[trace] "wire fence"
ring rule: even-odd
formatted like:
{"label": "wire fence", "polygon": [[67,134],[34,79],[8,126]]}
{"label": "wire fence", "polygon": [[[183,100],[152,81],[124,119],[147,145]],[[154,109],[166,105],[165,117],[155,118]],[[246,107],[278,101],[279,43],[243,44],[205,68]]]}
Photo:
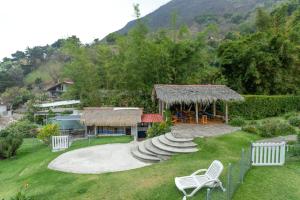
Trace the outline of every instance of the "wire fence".
{"label": "wire fence", "polygon": [[241,159],[237,162],[233,164],[229,163],[228,168],[226,175],[226,180],[222,181],[225,186],[226,190],[224,193],[220,188],[209,188],[207,189],[206,200],[228,200],[232,199],[233,196],[238,187],[243,183],[245,175],[249,170],[251,167],[251,149],[247,149],[247,150],[242,149],[241,154]]}
{"label": "wire fence", "polygon": [[288,145],[287,144],[286,153],[286,161],[300,161],[300,143],[296,143],[298,144]]}

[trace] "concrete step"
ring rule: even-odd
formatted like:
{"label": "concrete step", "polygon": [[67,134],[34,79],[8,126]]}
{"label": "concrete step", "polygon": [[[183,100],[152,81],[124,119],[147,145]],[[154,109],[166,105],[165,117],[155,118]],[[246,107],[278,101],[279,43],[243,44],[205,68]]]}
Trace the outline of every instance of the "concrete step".
{"label": "concrete step", "polygon": [[196,148],[188,147],[184,148],[180,148],[174,147],[169,146],[162,143],[160,141],[158,137],[155,137],[151,139],[151,141],[153,145],[154,146],[161,150],[173,153],[189,153],[196,152],[199,150]]}
{"label": "concrete step", "polygon": [[154,156],[149,156],[151,155],[144,154],[139,151],[138,146],[135,146],[131,148],[131,154],[137,159],[143,162],[147,162],[154,163],[159,162],[162,160]]}
{"label": "concrete step", "polygon": [[192,147],[190,148],[197,147],[197,144],[193,142],[176,142],[168,140],[165,135],[160,135],[158,138],[160,142],[164,144],[172,147],[183,148]]}
{"label": "concrete step", "polygon": [[157,155],[158,156],[169,156],[173,155],[173,153],[166,151],[160,149],[156,147],[152,144],[151,139],[149,139],[144,142],[145,146],[146,149],[151,152]]}
{"label": "concrete step", "polygon": [[138,149],[141,153],[151,156],[155,156],[158,154],[153,153],[150,151],[146,149],[145,144],[146,141],[141,141],[143,142],[139,142],[138,145]]}
{"label": "concrete step", "polygon": [[192,142],[193,140],[193,138],[178,138],[174,136],[171,132],[167,133],[166,132],[165,136],[167,139],[173,142]]}

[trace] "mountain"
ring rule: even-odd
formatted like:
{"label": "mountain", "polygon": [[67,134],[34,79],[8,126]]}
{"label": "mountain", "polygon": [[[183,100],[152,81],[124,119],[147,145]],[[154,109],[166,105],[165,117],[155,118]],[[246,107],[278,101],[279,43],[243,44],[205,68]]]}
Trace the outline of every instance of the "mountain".
{"label": "mountain", "polygon": [[[257,7],[264,7],[269,8],[278,2],[282,2],[279,0],[173,0],[168,3],[162,6],[153,12],[140,19],[147,24],[151,32],[161,28],[166,28],[170,27],[170,24],[172,13],[176,13],[177,19],[177,26],[185,24],[193,30],[198,31],[209,24],[213,23],[218,24],[221,30],[225,31],[242,23],[248,19]],[[129,22],[126,26],[116,32],[116,33],[123,34],[127,33],[135,24],[137,20],[134,20]]]}

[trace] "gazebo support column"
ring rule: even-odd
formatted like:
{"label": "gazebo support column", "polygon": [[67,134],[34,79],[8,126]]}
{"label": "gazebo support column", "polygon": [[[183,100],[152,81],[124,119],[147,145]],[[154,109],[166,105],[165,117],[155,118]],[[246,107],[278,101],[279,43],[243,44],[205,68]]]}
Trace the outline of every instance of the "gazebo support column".
{"label": "gazebo support column", "polygon": [[228,104],[229,103],[225,102],[225,123],[228,124]]}
{"label": "gazebo support column", "polygon": [[87,132],[87,125],[85,125],[85,136],[86,138],[88,133]]}
{"label": "gazebo support column", "polygon": [[159,114],[162,114],[162,103],[160,99],[158,103],[159,110]]}
{"label": "gazebo support column", "polygon": [[214,101],[213,104],[213,117],[216,117],[216,101]]}
{"label": "gazebo support column", "polygon": [[195,105],[196,115],[196,123],[198,124],[199,123],[198,114],[198,103],[196,101]]}

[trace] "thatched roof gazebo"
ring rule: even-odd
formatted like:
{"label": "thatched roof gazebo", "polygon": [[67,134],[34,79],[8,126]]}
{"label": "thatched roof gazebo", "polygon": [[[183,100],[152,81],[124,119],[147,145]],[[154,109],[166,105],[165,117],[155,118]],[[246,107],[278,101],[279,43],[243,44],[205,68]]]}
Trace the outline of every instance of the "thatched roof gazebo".
{"label": "thatched roof gazebo", "polygon": [[159,101],[159,113],[162,114],[163,110],[171,105],[176,104],[191,104],[191,103],[195,104],[196,114],[196,121],[198,124],[198,104],[206,105],[209,104],[213,104],[214,115],[216,115],[216,101],[221,101],[225,102],[225,118],[226,124],[228,121],[228,107],[227,102],[232,101],[241,101],[245,99],[239,94],[225,85],[168,85],[158,84],[154,85],[153,94],[153,98],[157,98]]}

